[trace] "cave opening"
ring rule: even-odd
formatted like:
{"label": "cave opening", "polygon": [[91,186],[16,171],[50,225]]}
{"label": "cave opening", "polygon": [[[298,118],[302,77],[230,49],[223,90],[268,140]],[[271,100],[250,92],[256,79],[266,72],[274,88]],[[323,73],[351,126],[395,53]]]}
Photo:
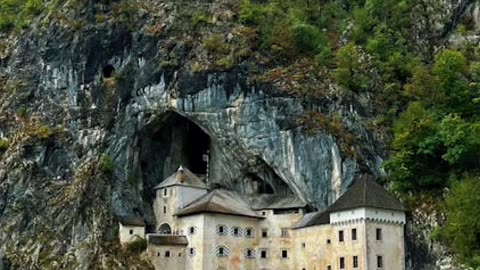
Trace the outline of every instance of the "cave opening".
{"label": "cave opening", "polygon": [[145,133],[141,139],[140,164],[146,190],[148,193],[157,184],[173,173],[182,165],[197,175],[206,175],[207,173],[211,142],[210,136],[194,122],[175,112],[169,112],[146,128]]}
{"label": "cave opening", "polygon": [[103,75],[104,78],[109,79],[107,78],[112,78],[115,74],[115,68],[111,65],[106,65],[103,69],[102,71]]}
{"label": "cave opening", "polygon": [[254,185],[255,193],[262,194],[275,194],[275,192],[273,188],[270,183],[269,183],[256,174],[252,173],[249,173],[245,175],[245,178],[249,179]]}

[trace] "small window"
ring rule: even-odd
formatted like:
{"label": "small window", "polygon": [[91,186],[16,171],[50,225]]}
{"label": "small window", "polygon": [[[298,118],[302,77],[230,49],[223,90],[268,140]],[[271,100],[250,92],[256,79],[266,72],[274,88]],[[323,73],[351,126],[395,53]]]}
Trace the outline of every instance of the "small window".
{"label": "small window", "polygon": [[254,236],[254,230],[251,228],[246,228],[245,231],[245,237],[249,238],[253,238]]}
{"label": "small window", "polygon": [[345,258],[344,257],[340,257],[340,267],[338,268],[342,269],[345,269]]}
{"label": "small window", "polygon": [[345,231],[341,230],[338,232],[339,242],[344,242],[344,232]]}
{"label": "small window", "polygon": [[178,253],[178,257],[182,257],[182,253]]}
{"label": "small window", "polygon": [[230,230],[232,231],[232,236],[233,236],[237,237],[241,235],[241,229],[238,227],[234,227]]}
{"label": "small window", "polygon": [[159,251],[157,254],[157,257],[161,257],[159,256],[161,255]]}
{"label": "small window", "polygon": [[331,243],[331,239],[327,239],[327,245],[330,245]]}
{"label": "small window", "polygon": [[245,258],[250,259],[254,259],[255,257],[255,253],[253,249],[246,249],[245,252]]}
{"label": "small window", "polygon": [[355,227],[354,230],[353,228],[351,232],[352,234],[352,241],[356,241],[357,239],[357,230]]}
{"label": "small window", "polygon": [[376,230],[376,239],[377,241],[381,241],[382,239],[382,229],[378,228]]}
{"label": "small window", "polygon": [[168,189],[166,188],[162,191],[164,191],[163,196],[166,197],[168,196]]}
{"label": "small window", "polygon": [[383,268],[383,257],[381,256],[377,256],[377,268]]}
{"label": "small window", "polygon": [[266,212],[264,211],[262,211],[262,216],[266,216]]}
{"label": "small window", "polygon": [[218,246],[220,247],[217,247],[216,251],[216,255],[220,257],[227,256],[229,255],[229,251],[226,247],[222,246]]}
{"label": "small window", "polygon": [[196,228],[192,226],[192,227],[189,228],[189,233],[192,235],[196,234]]}
{"label": "small window", "polygon": [[302,242],[304,243],[301,244],[302,248],[306,248],[306,243]]}
{"label": "small window", "polygon": [[268,250],[264,249],[260,251],[260,258],[265,259],[267,258],[267,251]]}
{"label": "small window", "polygon": [[358,268],[358,256],[353,256],[353,268]]}
{"label": "small window", "polygon": [[168,257],[166,258],[170,257],[170,251],[165,251],[165,257]]}
{"label": "small window", "polygon": [[282,250],[281,255],[282,259],[287,259],[288,257],[288,250]]}
{"label": "small window", "polygon": [[196,249],[194,247],[190,247],[192,248],[189,248],[189,255],[191,256],[195,256],[196,254]]}
{"label": "small window", "polygon": [[129,234],[132,235],[133,235],[134,230],[133,232],[133,230],[129,230]]}
{"label": "small window", "polygon": [[218,225],[216,229],[216,233],[219,235],[223,235],[221,236],[227,235],[227,227],[224,225]]}
{"label": "small window", "polygon": [[287,238],[289,237],[289,233],[287,228],[282,228],[281,231],[281,237],[283,238]]}
{"label": "small window", "polygon": [[268,236],[268,229],[262,229],[262,238],[267,238]]}
{"label": "small window", "polygon": [[327,270],[331,270],[332,269],[330,264],[329,266],[328,264],[327,269]]}

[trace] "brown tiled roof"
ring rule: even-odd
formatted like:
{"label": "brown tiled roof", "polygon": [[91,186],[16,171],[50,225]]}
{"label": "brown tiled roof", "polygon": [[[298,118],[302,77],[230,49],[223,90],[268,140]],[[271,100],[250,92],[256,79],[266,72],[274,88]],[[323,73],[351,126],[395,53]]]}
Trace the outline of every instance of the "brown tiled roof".
{"label": "brown tiled roof", "polygon": [[383,187],[373,180],[368,177],[362,177],[355,182],[354,184],[327,209],[330,212],[334,212],[356,208],[361,207],[370,207],[401,211],[405,211],[405,209],[401,203],[392,195],[386,191]]}
{"label": "brown tiled roof", "polygon": [[136,226],[145,226],[145,221],[143,217],[133,216],[126,216],[128,217],[123,216],[125,217],[118,217],[119,222],[123,225]]}
{"label": "brown tiled roof", "polygon": [[188,169],[182,166],[180,166],[180,167],[175,173],[168,177],[160,183],[153,188],[154,190],[163,188],[177,185],[193,187],[206,189],[207,187],[205,183],[201,178],[194,174]]}
{"label": "brown tiled roof", "polygon": [[178,216],[183,216],[196,214],[203,213],[217,213],[234,215],[251,217],[258,218],[265,218],[260,216],[254,211],[251,208],[245,200],[241,196],[234,192],[226,190],[221,189],[217,189],[210,192],[196,200],[174,214]]}
{"label": "brown tiled roof", "polygon": [[328,224],[330,223],[330,212],[326,211],[322,211],[324,212],[315,212],[306,214],[302,219],[295,224],[294,229],[298,229],[317,225]]}
{"label": "brown tiled roof", "polygon": [[186,236],[167,235],[153,234],[149,234],[148,237],[148,244],[163,246],[180,245],[188,245],[188,240]]}
{"label": "brown tiled roof", "polygon": [[249,203],[250,207],[255,210],[272,209],[282,209],[299,208],[304,208],[307,204],[299,199],[296,195],[286,195],[282,196],[278,195],[262,194],[247,196],[245,198]]}

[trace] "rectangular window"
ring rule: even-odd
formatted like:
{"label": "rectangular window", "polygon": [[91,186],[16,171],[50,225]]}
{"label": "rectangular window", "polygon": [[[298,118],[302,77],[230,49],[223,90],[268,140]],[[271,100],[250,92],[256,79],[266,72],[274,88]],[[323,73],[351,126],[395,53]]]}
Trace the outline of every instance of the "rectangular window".
{"label": "rectangular window", "polygon": [[306,243],[303,243],[301,244],[302,248],[306,248]]}
{"label": "rectangular window", "polygon": [[163,208],[163,212],[165,215],[167,211],[167,207],[165,205]]}
{"label": "rectangular window", "polygon": [[267,250],[261,250],[260,255],[262,256],[259,256],[263,259],[267,258]]}
{"label": "rectangular window", "polygon": [[344,231],[342,230],[340,230],[338,235],[339,237],[339,242],[344,242]]}
{"label": "rectangular window", "polygon": [[282,250],[281,256],[283,259],[287,259],[288,257],[288,251],[286,250]]}
{"label": "rectangular window", "polygon": [[288,229],[286,228],[282,228],[281,231],[281,237],[284,238],[288,238],[289,236]]}
{"label": "rectangular window", "polygon": [[353,256],[353,268],[358,268],[358,256]]}
{"label": "rectangular window", "polygon": [[168,191],[168,189],[166,188],[162,191],[164,191],[163,195],[165,196],[163,197],[167,197]]}
{"label": "rectangular window", "polygon": [[133,230],[130,230],[129,233],[131,235],[133,235]]}
{"label": "rectangular window", "polygon": [[165,257],[170,257],[170,251],[165,251]]}
{"label": "rectangular window", "polygon": [[245,237],[250,238],[252,238],[254,236],[253,229],[251,228],[246,228],[245,231]]}
{"label": "rectangular window", "polygon": [[328,265],[327,268],[327,270],[331,270],[331,265]]}
{"label": "rectangular window", "polygon": [[383,268],[383,257],[381,256],[377,256],[377,268]]}
{"label": "rectangular window", "polygon": [[382,229],[378,228],[376,230],[376,239],[377,241],[381,241],[382,239]]}
{"label": "rectangular window", "polygon": [[355,227],[354,230],[353,228],[351,232],[352,236],[352,241],[356,241],[357,239],[357,230]]}
{"label": "rectangular window", "polygon": [[262,238],[267,238],[268,236],[268,229],[262,229]]}
{"label": "rectangular window", "polygon": [[327,245],[330,245],[331,244],[331,240],[329,239],[327,239]]}
{"label": "rectangular window", "polygon": [[345,258],[344,257],[340,257],[340,259],[339,264],[340,262],[340,267],[338,268],[342,269],[345,269]]}

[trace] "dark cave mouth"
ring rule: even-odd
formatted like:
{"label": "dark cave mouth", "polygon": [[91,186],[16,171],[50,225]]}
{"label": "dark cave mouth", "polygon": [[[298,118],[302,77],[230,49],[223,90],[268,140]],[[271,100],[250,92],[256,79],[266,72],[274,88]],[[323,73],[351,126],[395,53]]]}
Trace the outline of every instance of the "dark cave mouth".
{"label": "dark cave mouth", "polygon": [[[146,128],[144,133],[141,137],[140,163],[146,196],[152,198],[152,188],[176,171],[181,164],[195,174],[208,177],[212,185],[222,187],[224,182],[219,181],[215,177],[222,177],[217,170],[223,166],[223,160],[217,160],[219,145],[208,133],[208,132],[193,121],[175,112],[167,112]],[[242,168],[243,172],[239,179],[232,179],[231,185],[223,187],[251,194],[275,194],[280,195],[292,193],[287,184],[266,164],[262,164],[261,168]]]}

